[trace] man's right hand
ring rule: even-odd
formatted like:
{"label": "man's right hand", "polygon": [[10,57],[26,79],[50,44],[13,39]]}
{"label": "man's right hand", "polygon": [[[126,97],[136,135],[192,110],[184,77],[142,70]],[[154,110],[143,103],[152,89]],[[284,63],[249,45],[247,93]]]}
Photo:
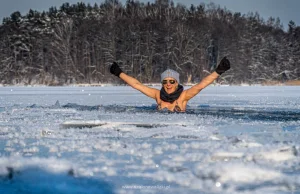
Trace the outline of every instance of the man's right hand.
{"label": "man's right hand", "polygon": [[220,75],[224,73],[225,72],[230,69],[230,62],[225,56],[220,62],[218,66],[215,71]]}
{"label": "man's right hand", "polygon": [[114,61],[110,68],[110,73],[115,75],[115,76],[119,77],[122,72],[123,72],[120,68],[118,64],[115,62]]}

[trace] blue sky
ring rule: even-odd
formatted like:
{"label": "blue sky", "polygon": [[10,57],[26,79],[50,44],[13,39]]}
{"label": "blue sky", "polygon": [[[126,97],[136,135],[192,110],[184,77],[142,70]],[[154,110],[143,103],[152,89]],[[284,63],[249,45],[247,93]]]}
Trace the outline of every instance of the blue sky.
{"label": "blue sky", "polygon": [[[242,14],[246,14],[249,12],[257,12],[266,20],[271,16],[276,18],[278,16],[286,29],[288,24],[291,19],[296,23],[297,26],[300,26],[300,11],[298,10],[300,6],[300,0],[173,0],[175,4],[180,3],[185,5],[189,7],[192,4],[197,5],[202,2],[206,3],[213,2],[234,12],[241,12]],[[60,7],[63,3],[68,2],[72,4],[80,1],[76,0],[14,0],[1,0],[0,15],[0,21],[2,22],[3,17],[7,17],[15,11],[19,11],[23,14],[27,13],[29,9],[38,10],[38,11],[47,10],[52,6]],[[84,0],[81,2],[91,3],[93,6],[94,2],[99,4],[105,0]],[[121,0],[122,3],[125,4],[126,0]],[[147,2],[147,0],[140,0],[140,2]],[[150,0],[150,2],[154,2],[156,0]]]}

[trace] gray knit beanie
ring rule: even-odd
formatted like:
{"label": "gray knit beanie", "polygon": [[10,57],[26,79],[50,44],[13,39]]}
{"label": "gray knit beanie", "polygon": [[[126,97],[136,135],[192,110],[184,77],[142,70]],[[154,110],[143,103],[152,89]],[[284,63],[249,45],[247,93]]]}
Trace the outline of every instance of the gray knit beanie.
{"label": "gray knit beanie", "polygon": [[171,77],[177,80],[178,83],[180,83],[179,77],[179,73],[171,69],[168,69],[164,71],[161,75],[161,83],[165,78],[170,77]]}

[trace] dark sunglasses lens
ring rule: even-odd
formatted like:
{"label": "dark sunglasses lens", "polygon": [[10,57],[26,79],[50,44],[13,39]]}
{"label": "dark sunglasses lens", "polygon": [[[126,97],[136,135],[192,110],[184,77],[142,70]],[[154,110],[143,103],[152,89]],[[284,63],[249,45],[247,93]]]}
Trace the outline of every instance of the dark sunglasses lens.
{"label": "dark sunglasses lens", "polygon": [[175,80],[163,80],[162,82],[163,84],[167,84],[168,81],[169,81],[170,84],[175,84],[176,81]]}

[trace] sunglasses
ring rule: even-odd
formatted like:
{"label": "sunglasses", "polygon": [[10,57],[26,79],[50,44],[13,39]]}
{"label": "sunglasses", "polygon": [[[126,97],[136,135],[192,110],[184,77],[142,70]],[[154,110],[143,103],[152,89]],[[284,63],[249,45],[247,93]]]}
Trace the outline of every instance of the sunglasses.
{"label": "sunglasses", "polygon": [[167,80],[163,80],[162,83],[164,85],[168,83],[168,81],[169,81],[170,84],[175,84],[176,82],[176,80]]}

